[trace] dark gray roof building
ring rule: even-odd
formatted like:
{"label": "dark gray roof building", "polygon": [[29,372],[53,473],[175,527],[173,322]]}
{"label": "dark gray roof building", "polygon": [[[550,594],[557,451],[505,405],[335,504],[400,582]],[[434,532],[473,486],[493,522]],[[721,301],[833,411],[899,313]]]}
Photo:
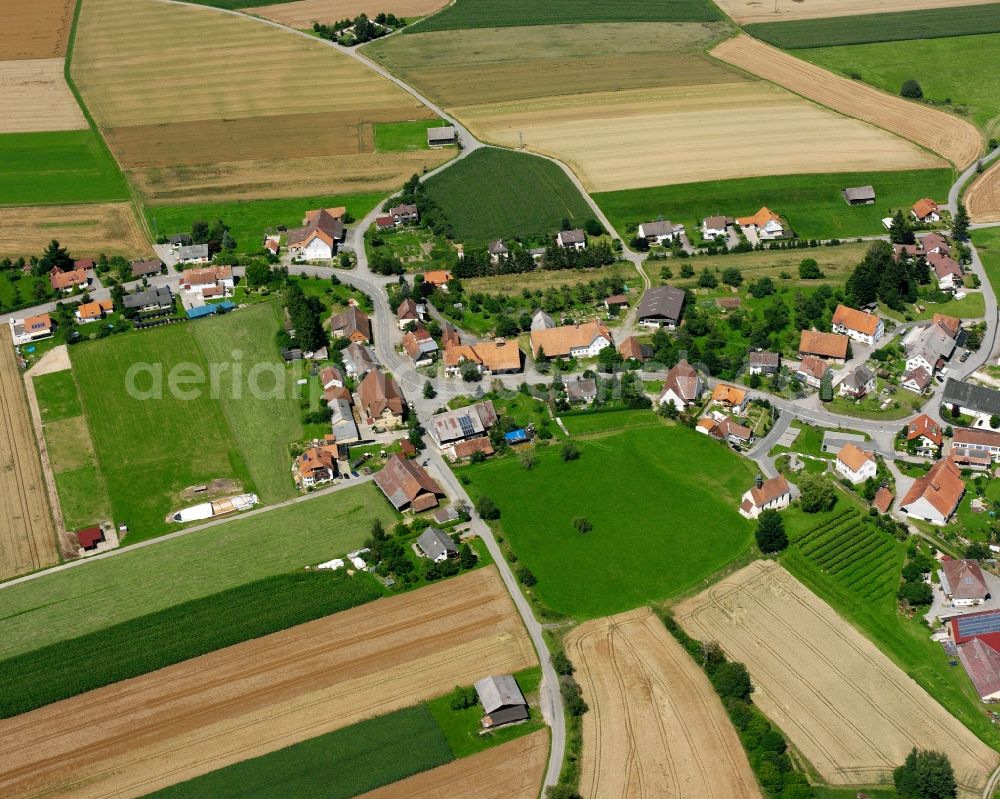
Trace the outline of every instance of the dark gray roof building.
{"label": "dark gray roof building", "polygon": [[873,204],[876,198],[875,189],[870,185],[848,188],[843,189],[842,194],[846,202],[851,205],[862,205]]}
{"label": "dark gray roof building", "polygon": [[482,722],[484,727],[494,727],[509,723],[529,719],[527,703],[516,682],[511,675],[491,676],[475,682],[475,689],[486,714]]}
{"label": "dark gray roof building", "polygon": [[173,298],[170,289],[165,287],[151,288],[131,294],[124,295],[122,301],[125,308],[145,310],[158,309],[168,309],[173,307]]}
{"label": "dark gray roof building", "polygon": [[680,320],[686,292],[670,286],[659,286],[646,290],[637,308],[637,319],[640,323],[649,324],[666,324],[676,326]]}
{"label": "dark gray roof building", "polygon": [[458,555],[458,550],[450,536],[437,528],[429,527],[417,538],[417,544],[420,549],[427,557],[435,562],[439,562]]}
{"label": "dark gray roof building", "polygon": [[944,404],[951,406],[956,405],[960,407],[984,415],[1000,415],[1000,391],[950,378],[946,382],[943,397]]}
{"label": "dark gray roof building", "polygon": [[457,139],[457,132],[455,127],[451,126],[445,126],[441,127],[427,128],[427,141],[429,146],[437,146],[455,143]]}

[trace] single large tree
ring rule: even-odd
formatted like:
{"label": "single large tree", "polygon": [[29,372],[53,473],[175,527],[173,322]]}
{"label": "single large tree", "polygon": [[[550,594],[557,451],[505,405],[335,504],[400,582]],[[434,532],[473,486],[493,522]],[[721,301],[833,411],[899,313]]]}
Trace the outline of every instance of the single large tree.
{"label": "single large tree", "polygon": [[958,795],[953,769],[947,756],[941,752],[931,751],[921,751],[913,748],[902,765],[895,770],[893,776],[896,789],[899,799],[953,799]]}
{"label": "single large tree", "polygon": [[889,231],[890,241],[895,244],[914,244],[916,240],[914,233],[907,220],[902,210],[897,210],[893,216]]}
{"label": "single large tree", "polygon": [[66,248],[60,246],[59,242],[53,239],[46,248],[39,262],[40,270],[43,274],[50,271],[54,268],[58,268],[62,270],[67,270],[73,268],[73,260]]}
{"label": "single large tree", "polygon": [[959,202],[952,223],[952,233],[954,238],[960,241],[964,241],[968,239],[968,235],[970,220],[966,208],[963,203]]}
{"label": "single large tree", "polygon": [[756,542],[762,553],[772,553],[780,551],[787,547],[788,539],[783,526],[783,521],[778,511],[773,509],[766,509],[759,515],[756,533]]}
{"label": "single large tree", "polygon": [[823,476],[803,473],[797,480],[800,491],[800,498],[802,510],[807,513],[813,513],[828,510],[836,503],[836,490],[831,482]]}

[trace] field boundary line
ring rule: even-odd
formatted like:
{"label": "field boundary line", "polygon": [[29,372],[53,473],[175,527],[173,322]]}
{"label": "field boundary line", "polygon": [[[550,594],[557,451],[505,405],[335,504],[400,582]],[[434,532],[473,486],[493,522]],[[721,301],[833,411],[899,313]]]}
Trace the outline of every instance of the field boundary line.
{"label": "field boundary line", "polygon": [[61,555],[60,534],[67,531],[59,497],[44,435],[44,428],[33,380],[30,368],[22,376],[36,439],[52,517],[55,525],[57,552]]}

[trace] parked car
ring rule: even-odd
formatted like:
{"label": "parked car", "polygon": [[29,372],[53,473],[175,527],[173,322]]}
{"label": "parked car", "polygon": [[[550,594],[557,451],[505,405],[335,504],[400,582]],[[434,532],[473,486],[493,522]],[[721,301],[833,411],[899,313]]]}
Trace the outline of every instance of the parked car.
{"label": "parked car", "polygon": [[961,356],[959,360],[963,363],[967,361],[970,355],[970,351],[966,350]]}

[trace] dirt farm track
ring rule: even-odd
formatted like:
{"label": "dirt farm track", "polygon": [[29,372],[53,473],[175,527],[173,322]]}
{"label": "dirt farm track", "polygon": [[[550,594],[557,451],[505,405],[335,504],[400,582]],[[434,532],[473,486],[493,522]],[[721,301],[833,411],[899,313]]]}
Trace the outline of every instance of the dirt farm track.
{"label": "dirt farm track", "polygon": [[5,497],[0,507],[0,579],[5,579],[57,563],[56,533],[50,513],[37,445],[18,364],[14,353],[9,326],[5,324],[0,331],[0,434],[0,496]]}
{"label": "dirt farm track", "polygon": [[616,616],[587,622],[570,633],[565,646],[577,669],[577,677],[591,711],[583,717],[582,795],[594,799],[637,797],[660,797],[671,799],[750,799],[762,796],[739,739],[707,677],[649,609],[643,608]]}
{"label": "dirt farm track", "polygon": [[756,561],[676,608],[677,619],[688,634],[700,640],[717,640],[729,658],[745,663],[755,686],[754,701],[769,719],[774,722],[827,782],[839,785],[871,785],[888,778],[912,747],[944,751],[950,758],[962,796],[979,796],[999,757],[835,611],[775,562]]}
{"label": "dirt farm track", "polygon": [[494,567],[489,567],[405,594],[391,597],[194,659],[0,722],[0,795],[8,798],[55,794],[61,797],[134,797],[236,762],[440,695],[488,674],[512,672],[538,663],[531,642]]}

